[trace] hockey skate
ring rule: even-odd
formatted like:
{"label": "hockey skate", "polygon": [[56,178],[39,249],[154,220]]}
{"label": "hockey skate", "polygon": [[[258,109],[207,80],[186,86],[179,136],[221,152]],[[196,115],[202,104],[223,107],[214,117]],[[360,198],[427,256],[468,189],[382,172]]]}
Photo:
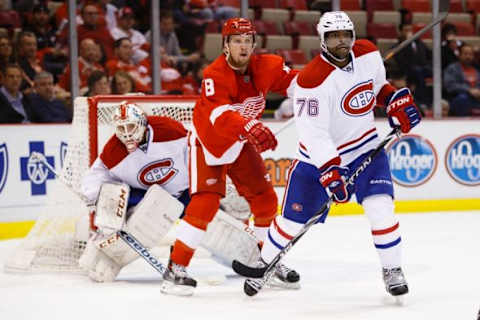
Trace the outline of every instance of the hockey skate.
{"label": "hockey skate", "polygon": [[[289,268],[285,265],[280,262],[275,265],[275,270],[273,275],[270,279],[265,285],[271,288],[290,289],[300,289],[300,275],[294,270]],[[261,258],[258,263],[258,267],[264,267],[267,265]]]}
{"label": "hockey skate", "polygon": [[384,284],[385,282],[386,291],[395,297],[399,296],[404,295],[409,292],[408,286],[402,270],[399,266],[398,268],[393,268],[389,269],[385,268],[382,269]]}
{"label": "hockey skate", "polygon": [[197,285],[197,281],[190,277],[187,272],[185,266],[174,263],[170,260],[167,269],[163,276],[164,281],[161,286],[160,291],[165,294],[175,295],[180,296],[189,296],[193,295],[194,289]]}

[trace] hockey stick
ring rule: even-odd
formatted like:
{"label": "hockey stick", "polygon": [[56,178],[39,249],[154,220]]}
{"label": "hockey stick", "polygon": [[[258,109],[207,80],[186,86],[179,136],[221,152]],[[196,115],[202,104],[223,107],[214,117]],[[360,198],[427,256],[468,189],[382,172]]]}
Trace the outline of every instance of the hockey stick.
{"label": "hockey stick", "polygon": [[[283,257],[293,246],[322,216],[324,211],[328,209],[333,200],[333,194],[328,200],[304,225],[300,230],[274,258],[266,267],[260,268],[252,268],[236,260],[233,261],[232,266],[234,271],[243,276],[251,278],[261,278],[259,279],[246,279],[244,286],[244,291],[247,295],[252,296],[258,293],[269,280],[273,276],[275,267]],[[396,126],[384,139],[360,164],[346,182],[346,186],[353,185],[358,177],[370,164],[378,154],[395,136],[399,135],[400,129]]]}
{"label": "hockey stick", "polygon": [[[146,247],[142,244],[133,236],[129,233],[123,230],[119,230],[115,233],[141,257],[157,271],[162,275],[167,270],[165,266],[157,260],[154,255],[150,253]],[[88,206],[89,200],[81,193],[76,190],[69,184],[62,179],[60,175],[47,161],[44,155],[40,153],[36,152],[32,152],[28,160],[29,163],[41,162],[48,169],[71,191],[82,201]]]}
{"label": "hockey stick", "polygon": [[450,5],[450,0],[439,0],[439,15],[427,25],[415,33],[412,37],[405,40],[397,46],[393,48],[387,53],[383,59],[384,62],[388,60],[404,48],[414,41],[419,38],[425,33],[433,27],[442,21],[447,17]]}

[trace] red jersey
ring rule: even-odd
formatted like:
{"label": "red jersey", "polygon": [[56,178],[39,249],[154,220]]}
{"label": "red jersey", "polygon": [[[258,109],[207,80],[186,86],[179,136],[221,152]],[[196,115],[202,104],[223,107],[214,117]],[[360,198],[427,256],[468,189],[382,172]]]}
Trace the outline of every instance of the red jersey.
{"label": "red jersey", "polygon": [[209,165],[215,165],[231,163],[237,158],[243,146],[244,141],[239,141],[239,137],[244,130],[245,120],[261,118],[265,107],[265,96],[271,91],[285,95],[298,71],[290,69],[284,65],[283,59],[279,56],[267,54],[263,55],[252,55],[249,63],[247,72],[243,74],[236,73],[227,63],[223,54],[204,70],[204,79],[202,83],[201,96],[194,107],[193,120],[195,133],[205,150],[206,160]]}

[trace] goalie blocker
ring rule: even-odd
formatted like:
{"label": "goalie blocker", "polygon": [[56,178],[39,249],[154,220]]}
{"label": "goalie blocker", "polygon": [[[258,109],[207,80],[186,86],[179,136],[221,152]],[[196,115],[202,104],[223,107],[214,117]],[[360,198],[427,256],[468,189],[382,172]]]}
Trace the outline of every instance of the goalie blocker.
{"label": "goalie blocker", "polygon": [[[128,212],[129,219],[125,224],[126,210],[125,199],[128,199],[129,187],[124,184],[105,183],[102,186],[97,203],[95,222],[99,224],[99,231],[92,236],[87,243],[86,249],[79,261],[79,265],[88,272],[89,277],[93,280],[99,282],[113,282],[121,269],[138,257],[137,253],[130,248],[117,234],[117,230],[125,230],[146,247],[151,248],[157,246],[183,212],[183,204],[158,185],[151,186],[140,203]],[[249,265],[259,260],[260,253],[258,242],[252,231],[246,225],[220,210],[208,228],[202,246],[211,252],[216,261],[229,267],[235,259]]]}

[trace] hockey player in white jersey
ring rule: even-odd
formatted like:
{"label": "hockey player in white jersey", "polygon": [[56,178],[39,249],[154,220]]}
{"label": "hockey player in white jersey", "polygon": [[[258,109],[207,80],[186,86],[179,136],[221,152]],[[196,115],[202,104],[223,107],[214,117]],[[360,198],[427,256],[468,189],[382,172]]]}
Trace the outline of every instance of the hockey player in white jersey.
{"label": "hockey player in white jersey", "polygon": [[[150,248],[156,246],[182,214],[184,208],[190,202],[187,154],[187,131],[182,124],[168,117],[152,116],[147,117],[136,104],[122,103],[115,110],[113,117],[115,133],[106,144],[101,153],[82,180],[82,192],[89,201],[96,212],[92,215],[91,228],[95,231],[87,243],[87,247],[79,262],[81,267],[88,271],[89,277],[96,281],[102,282],[113,281],[123,267],[137,258],[136,252],[132,250],[116,236],[116,231],[122,229],[131,233],[145,246]],[[209,229],[202,245],[207,249],[219,260],[230,266],[233,259],[239,258],[251,263],[259,259],[258,241],[244,223],[220,211],[218,217]],[[227,236],[229,241],[224,241],[223,236]]]}
{"label": "hockey player in white jersey", "polygon": [[[379,142],[374,120],[373,110],[376,105],[385,106],[391,126],[400,126],[402,132],[406,133],[421,121],[420,113],[408,88],[396,89],[387,82],[383,62],[378,50],[374,44],[366,40],[355,40],[355,32],[353,24],[345,12],[326,12],[321,18],[317,26],[322,51],[299,73],[294,93],[294,113],[299,139],[298,150],[289,172],[289,178],[282,208],[282,214],[273,221],[261,252],[262,259],[269,262],[322,206],[333,193],[335,202],[346,203],[355,192],[357,202],[362,205],[370,223],[374,245],[379,255],[386,289],[392,296],[402,295],[408,293],[408,286],[401,268],[401,240],[398,222],[394,214],[393,187],[387,156],[384,150],[380,153],[357,179],[354,188],[346,188],[345,180]],[[319,221],[323,223],[328,213],[328,208]]]}

